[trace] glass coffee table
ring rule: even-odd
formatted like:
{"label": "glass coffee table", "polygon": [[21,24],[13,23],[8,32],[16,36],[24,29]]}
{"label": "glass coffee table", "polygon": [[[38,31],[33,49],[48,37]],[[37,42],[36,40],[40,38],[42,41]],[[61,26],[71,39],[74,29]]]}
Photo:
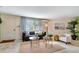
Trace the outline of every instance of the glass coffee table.
{"label": "glass coffee table", "polygon": [[39,48],[39,39],[37,37],[33,36],[31,36],[30,38],[29,36],[31,48],[33,47],[33,41],[36,41],[36,44]]}

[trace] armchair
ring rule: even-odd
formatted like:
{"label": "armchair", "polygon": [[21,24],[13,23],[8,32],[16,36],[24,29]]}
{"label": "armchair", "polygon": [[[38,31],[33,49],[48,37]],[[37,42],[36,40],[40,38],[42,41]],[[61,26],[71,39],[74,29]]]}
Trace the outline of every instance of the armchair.
{"label": "armchair", "polygon": [[63,34],[65,35],[60,35],[59,40],[64,42],[67,43],[71,43],[71,35],[69,34]]}
{"label": "armchair", "polygon": [[43,38],[46,34],[46,32],[41,33],[43,34],[38,34],[39,39],[43,39]]}

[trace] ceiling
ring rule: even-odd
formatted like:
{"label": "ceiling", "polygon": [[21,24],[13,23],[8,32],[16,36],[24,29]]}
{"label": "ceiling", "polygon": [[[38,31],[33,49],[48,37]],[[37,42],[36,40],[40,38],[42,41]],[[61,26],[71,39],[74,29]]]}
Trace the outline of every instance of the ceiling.
{"label": "ceiling", "polygon": [[6,13],[20,16],[31,17],[39,18],[52,19],[62,17],[72,17],[79,16],[79,7],[77,6],[0,6],[0,12],[2,13]]}

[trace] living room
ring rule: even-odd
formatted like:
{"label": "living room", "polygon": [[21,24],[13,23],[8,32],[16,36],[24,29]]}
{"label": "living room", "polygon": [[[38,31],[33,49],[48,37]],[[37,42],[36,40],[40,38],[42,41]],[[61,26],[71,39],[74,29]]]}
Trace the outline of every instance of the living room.
{"label": "living room", "polygon": [[[51,49],[50,51],[52,51],[52,49],[55,50],[52,52],[59,51],[65,48],[58,49],[57,47],[60,47],[59,45],[57,45],[57,47],[56,46],[55,47],[51,46],[53,44],[55,43],[56,44],[56,43],[58,44],[60,43],[60,45],[66,46],[66,44],[65,43],[72,43],[73,45],[76,45],[77,43],[74,43],[76,41],[79,42],[77,37],[77,39],[74,39],[73,41],[71,37],[71,35],[72,33],[70,31],[69,27],[68,26],[69,26],[69,22],[73,21],[77,19],[79,20],[78,18],[78,15],[79,15],[78,11],[79,7],[53,7],[51,6],[51,7],[19,7],[17,6],[17,7],[5,7],[4,5],[3,7],[0,7],[0,18],[1,18],[1,22],[0,22],[0,42],[1,42],[1,44],[3,44],[4,45],[4,43],[10,43],[9,41],[18,43],[21,42],[21,43],[27,45],[26,42],[30,42],[31,45],[31,49],[32,49],[32,45],[35,45],[35,41],[37,41],[36,43],[36,45],[39,45],[40,44],[41,46],[44,47],[43,51],[42,52],[45,52],[45,53],[49,51],[45,49],[45,47],[41,45],[45,43],[47,45],[46,41],[47,42],[50,43],[50,45],[48,44],[49,49]],[[28,49],[27,47],[25,48],[25,46],[24,47],[22,47],[23,52],[25,52],[25,49]],[[33,52],[38,52],[39,50],[38,49],[40,49],[40,48],[35,49]],[[76,25],[76,30],[78,30],[79,27],[78,26],[79,24]],[[42,41],[43,41],[43,39],[46,39],[44,40],[45,42],[43,43]],[[64,43],[60,42],[60,41],[64,41]],[[52,47],[52,49],[50,48],[50,46]],[[38,38],[39,40],[37,40]],[[49,40],[50,42],[48,42]],[[40,42],[42,42],[41,44]],[[52,42],[51,44],[50,42]],[[58,41],[59,43],[57,43]],[[57,48],[58,50],[56,50]],[[60,10],[57,10],[60,9]],[[47,9],[49,9],[47,10]],[[72,9],[74,9],[72,10]],[[75,11],[73,12],[73,11]],[[77,34],[79,34],[77,33]],[[50,40],[50,39],[52,39]],[[63,40],[63,39],[65,39]],[[40,41],[38,42],[38,41]],[[11,51],[11,52],[13,52]],[[27,10],[27,11],[26,11]],[[71,11],[71,12],[70,11]],[[70,12],[70,13],[69,12]],[[51,16],[52,15],[52,16]],[[36,40],[35,39],[36,39]],[[39,44],[38,44],[39,43]],[[35,46],[34,47],[35,47]],[[39,46],[38,46],[39,47]],[[24,49],[25,48],[25,49]],[[24,49],[24,50],[23,49]],[[1,50],[2,51],[2,50]],[[44,51],[45,50],[45,51]],[[4,52],[4,51],[3,51]],[[27,52],[28,52],[28,51]]]}

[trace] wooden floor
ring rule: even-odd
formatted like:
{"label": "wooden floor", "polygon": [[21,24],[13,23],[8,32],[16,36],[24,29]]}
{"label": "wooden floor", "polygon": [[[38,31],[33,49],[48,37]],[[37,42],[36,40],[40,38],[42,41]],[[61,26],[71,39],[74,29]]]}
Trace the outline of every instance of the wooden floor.
{"label": "wooden floor", "polygon": [[31,47],[31,45],[30,42],[22,42],[20,46],[20,52],[23,53],[50,53],[58,51],[64,49],[64,47],[57,44],[53,44],[52,46],[49,44],[48,43],[46,47],[45,45],[42,40],[41,42],[40,40],[39,46],[34,40]]}

